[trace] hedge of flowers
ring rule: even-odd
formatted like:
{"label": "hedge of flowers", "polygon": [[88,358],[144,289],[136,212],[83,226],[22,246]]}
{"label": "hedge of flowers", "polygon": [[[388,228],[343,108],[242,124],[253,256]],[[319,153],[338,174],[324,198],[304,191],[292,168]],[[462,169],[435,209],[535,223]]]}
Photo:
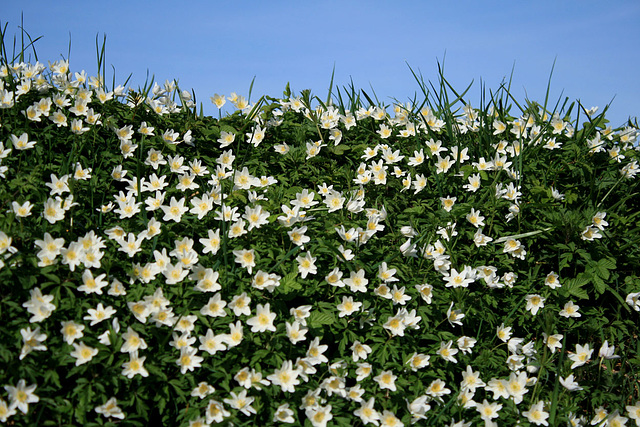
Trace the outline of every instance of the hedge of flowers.
{"label": "hedge of flowers", "polygon": [[501,86],[484,105],[473,108],[441,78],[439,91],[424,91],[425,100],[384,106],[350,87],[334,91],[326,102],[306,91],[296,96],[287,89],[282,100],[264,96],[253,104],[238,94],[212,96],[214,105],[234,111],[215,118],[199,114],[195,98],[171,82],[138,88],[108,87],[101,77],[70,71],[68,61],[32,64],[4,59],[0,72],[0,312],[3,320],[0,330],[0,421],[13,425],[236,425],[375,426],[504,424],[543,425],[640,425],[639,379],[640,243],[637,125],[611,128],[603,112],[577,104],[519,103]]}

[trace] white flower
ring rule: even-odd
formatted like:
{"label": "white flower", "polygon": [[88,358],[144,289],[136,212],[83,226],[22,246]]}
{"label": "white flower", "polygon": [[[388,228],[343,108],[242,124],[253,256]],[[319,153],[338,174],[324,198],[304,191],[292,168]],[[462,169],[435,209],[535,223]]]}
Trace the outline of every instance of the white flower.
{"label": "white flower", "polygon": [[582,240],[591,241],[595,239],[599,239],[603,237],[599,232],[599,229],[590,225],[585,228],[581,234],[581,236]]}
{"label": "white flower", "polygon": [[337,308],[339,311],[339,317],[341,318],[350,315],[359,310],[363,303],[358,301],[354,302],[352,296],[343,296],[342,303],[337,306]]}
{"label": "white flower", "polygon": [[83,331],[85,327],[84,325],[78,324],[73,321],[64,321],[60,323],[62,326],[61,333],[63,334],[63,338],[70,346],[74,341],[74,340],[83,337]]}
{"label": "white flower", "polygon": [[37,386],[34,384],[26,387],[26,381],[22,378],[15,387],[13,386],[5,385],[4,388],[8,393],[10,402],[10,408],[16,408],[24,414],[27,414],[29,403],[36,403],[39,401],[39,397],[33,393]]}
{"label": "white flower", "polygon": [[251,328],[251,332],[264,332],[267,330],[274,332],[277,330],[273,322],[276,318],[276,314],[270,311],[270,304],[268,303],[264,305],[258,303],[256,311],[257,311],[256,316],[249,318],[246,323],[253,328]]}
{"label": "white flower", "polygon": [[525,297],[526,302],[527,302],[526,306],[526,310],[530,311],[532,315],[536,315],[539,310],[544,307],[545,298],[537,294],[532,294]]}
{"label": "white flower", "polygon": [[29,353],[34,350],[42,351],[46,351],[47,347],[43,343],[47,339],[47,335],[42,333],[39,326],[33,332],[30,327],[26,327],[28,328],[21,329],[20,332],[22,336],[23,344],[19,358],[21,360]]}
{"label": "white flower", "polygon": [[266,377],[272,384],[280,386],[282,391],[291,392],[295,392],[295,386],[301,382],[298,380],[299,372],[297,369],[293,369],[293,365],[292,361],[288,360],[284,361],[280,369],[277,370],[272,374]]}
{"label": "white flower", "polygon": [[305,256],[298,256],[297,258],[298,266],[298,270],[301,274],[301,278],[306,278],[308,274],[317,274],[317,269],[315,265],[315,262],[317,258],[312,256],[309,252],[306,252]]}
{"label": "white flower", "polygon": [[294,323],[285,322],[286,328],[287,337],[288,337],[292,344],[296,344],[298,342],[303,341],[306,339],[305,335],[308,329],[303,327],[301,323],[297,321],[292,322]]}
{"label": "white flower", "polygon": [[174,197],[172,197],[169,206],[162,205],[161,208],[164,213],[163,221],[167,221],[172,220],[176,222],[180,222],[183,214],[189,211],[189,208],[184,206],[186,199],[182,197],[179,201]]}
{"label": "white flower", "polygon": [[13,148],[17,150],[25,150],[33,148],[36,144],[36,141],[28,141],[28,137],[27,133],[22,133],[20,137],[12,134],[10,137],[13,145]]}
{"label": "white flower", "polygon": [[249,274],[252,274],[252,270],[255,265],[255,260],[256,258],[254,250],[240,249],[242,250],[234,250],[233,253],[235,256],[235,262],[241,265],[241,267],[246,268]]}
{"label": "white flower", "polygon": [[201,366],[201,363],[204,359],[196,354],[198,350],[192,347],[186,346],[180,349],[180,356],[176,362],[179,367],[180,365],[181,373],[184,374],[188,371],[194,371],[195,368]]}
{"label": "white flower", "polygon": [[583,365],[590,361],[591,356],[594,350],[590,348],[589,344],[584,345],[576,344],[576,351],[568,356],[573,362],[570,369],[575,369],[575,368]]}
{"label": "white flower", "polygon": [[440,379],[437,379],[432,381],[428,387],[427,386],[426,394],[432,397],[437,398],[451,393],[450,389],[446,388],[446,383]]}
{"label": "white flower", "polygon": [[22,205],[14,201],[13,203],[12,201],[12,209],[16,217],[20,218],[27,217],[31,215],[31,211],[33,207],[33,204],[29,201],[24,202]]}
{"label": "white flower", "polygon": [[640,292],[634,292],[628,294],[625,300],[625,302],[629,305],[636,311],[640,311]]}
{"label": "white flower", "polygon": [[563,387],[570,391],[575,391],[584,389],[574,380],[574,375],[572,374],[565,378],[560,377],[559,380]]}
{"label": "white flower", "polygon": [[96,413],[101,414],[106,418],[110,418],[124,419],[125,416],[121,409],[117,405],[117,401],[115,397],[111,397],[105,404],[98,406],[94,409]]}
{"label": "white flower", "polygon": [[454,341],[450,341],[446,342],[440,342],[440,348],[435,352],[438,354],[445,360],[454,363],[458,363],[454,356],[458,353],[458,349],[452,348],[451,347]]}
{"label": "white flower", "polygon": [[529,421],[530,422],[536,425],[543,425],[548,426],[547,418],[549,417],[549,413],[543,410],[544,403],[541,399],[538,402],[532,405],[528,411],[524,411],[522,415],[526,416]]}
{"label": "white flower", "polygon": [[581,317],[581,314],[577,311],[579,310],[579,306],[573,303],[573,301],[568,301],[570,302],[565,303],[564,307],[559,313],[560,316],[567,317],[567,318],[572,317]]}
{"label": "white flower", "polygon": [[295,421],[294,416],[293,418],[294,413],[289,407],[289,403],[284,403],[279,406],[274,414],[273,422],[290,423],[294,423]]}
{"label": "white flower", "polygon": [[136,375],[140,375],[143,377],[148,377],[149,373],[143,366],[146,357],[139,357],[137,352],[132,352],[128,354],[130,358],[128,362],[124,362],[122,366],[123,368],[122,375],[132,378]]}
{"label": "white flower", "polygon": [[352,353],[353,362],[357,362],[361,359],[366,360],[368,356],[372,351],[371,347],[365,344],[362,344],[360,341],[356,340],[351,347]]}
{"label": "white flower", "polygon": [[602,345],[599,351],[599,355],[598,357],[606,359],[616,359],[620,358],[620,356],[614,354],[615,350],[615,346],[609,346],[608,341],[609,340],[605,340],[605,341]]}
{"label": "white flower", "polygon": [[366,287],[368,283],[368,279],[364,277],[365,273],[364,269],[360,269],[356,272],[352,271],[351,270],[349,278],[342,280],[350,288],[352,292],[368,292]]}
{"label": "white flower", "polygon": [[78,366],[88,362],[98,353],[98,349],[90,347],[83,343],[78,344],[73,342],[74,350],[69,354],[76,359],[75,366]]}
{"label": "white flower", "polygon": [[378,376],[374,377],[374,381],[376,381],[381,389],[387,389],[392,391],[396,391],[395,381],[397,377],[392,371],[388,370],[389,371],[382,371]]}

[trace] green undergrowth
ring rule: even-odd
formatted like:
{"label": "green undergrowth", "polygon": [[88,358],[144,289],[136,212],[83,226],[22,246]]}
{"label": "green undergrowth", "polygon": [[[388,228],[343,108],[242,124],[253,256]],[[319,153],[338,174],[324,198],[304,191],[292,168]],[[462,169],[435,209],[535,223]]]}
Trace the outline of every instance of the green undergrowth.
{"label": "green undergrowth", "polygon": [[9,56],[3,37],[0,79],[0,385],[0,421],[17,425],[303,425],[307,426],[520,424],[525,425],[631,425],[639,422],[640,201],[637,124],[611,125],[602,111],[569,101],[517,101],[506,84],[483,95],[480,105],[470,106],[440,73],[435,84],[414,73],[421,94],[408,103],[382,104],[354,86],[331,87],[327,98],[286,90],[281,98],[262,96],[254,104],[237,94],[211,96],[214,105],[231,111],[216,118],[203,115],[193,95],[169,81],[135,89],[104,82],[104,63],[98,76],[70,70],[67,61],[27,63],[24,50]]}

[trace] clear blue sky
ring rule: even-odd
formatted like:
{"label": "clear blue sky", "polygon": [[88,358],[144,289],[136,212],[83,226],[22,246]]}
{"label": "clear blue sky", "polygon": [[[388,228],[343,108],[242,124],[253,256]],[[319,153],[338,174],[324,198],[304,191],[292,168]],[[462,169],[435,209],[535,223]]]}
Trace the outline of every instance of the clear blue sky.
{"label": "clear blue sky", "polygon": [[571,100],[580,99],[587,108],[613,102],[607,115],[614,127],[640,115],[640,4],[637,0],[597,1],[539,0],[534,2],[477,0],[435,1],[299,1],[127,1],[23,1],[0,0],[2,25],[8,24],[6,46],[11,49],[14,34],[18,37],[22,12],[26,29],[32,37],[43,36],[36,44],[39,59],[44,62],[66,57],[71,39],[71,71],[86,70],[91,76],[97,73],[95,40],[107,36],[106,61],[115,67],[117,84],[132,74],[129,86],[135,88],[143,84],[148,70],[159,82],[177,78],[182,89],[194,89],[199,102],[203,102],[207,114],[218,114],[209,99],[214,93],[248,95],[249,86],[255,75],[252,99],[264,94],[280,98],[288,81],[295,93],[307,88],[324,98],[327,94],[331,74],[335,63],[335,82],[340,88],[350,82],[370,93],[372,86],[381,102],[391,103],[393,97],[404,102],[420,91],[407,65],[422,73],[426,80],[437,81],[438,61],[444,62],[445,75],[458,91],[475,81],[467,99],[477,106],[481,82],[494,91],[513,69],[512,92],[520,102],[526,98],[543,102],[554,59],[555,68],[551,82],[551,100],[557,100],[562,92]]}

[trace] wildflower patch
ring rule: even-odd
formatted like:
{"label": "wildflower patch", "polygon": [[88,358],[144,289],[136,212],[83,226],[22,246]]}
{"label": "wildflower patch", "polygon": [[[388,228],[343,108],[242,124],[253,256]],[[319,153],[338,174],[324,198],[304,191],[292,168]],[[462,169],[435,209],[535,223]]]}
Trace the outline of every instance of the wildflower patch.
{"label": "wildflower patch", "polygon": [[444,77],[438,94],[425,93],[424,103],[364,105],[355,90],[335,91],[327,103],[305,91],[298,96],[288,92],[280,99],[263,96],[254,104],[240,95],[214,95],[211,100],[219,109],[230,102],[235,111],[217,119],[198,114],[194,100],[173,82],[141,88],[108,87],[101,77],[71,72],[67,61],[31,64],[4,59],[0,71],[0,279],[2,324],[0,346],[0,421],[20,424],[147,425],[153,422],[190,426],[229,423],[235,425],[456,425],[527,422],[535,425],[640,423],[637,334],[640,305],[640,242],[637,125],[612,128],[603,114],[574,102],[565,108],[532,102],[513,105],[504,86],[479,108],[449,99]]}

